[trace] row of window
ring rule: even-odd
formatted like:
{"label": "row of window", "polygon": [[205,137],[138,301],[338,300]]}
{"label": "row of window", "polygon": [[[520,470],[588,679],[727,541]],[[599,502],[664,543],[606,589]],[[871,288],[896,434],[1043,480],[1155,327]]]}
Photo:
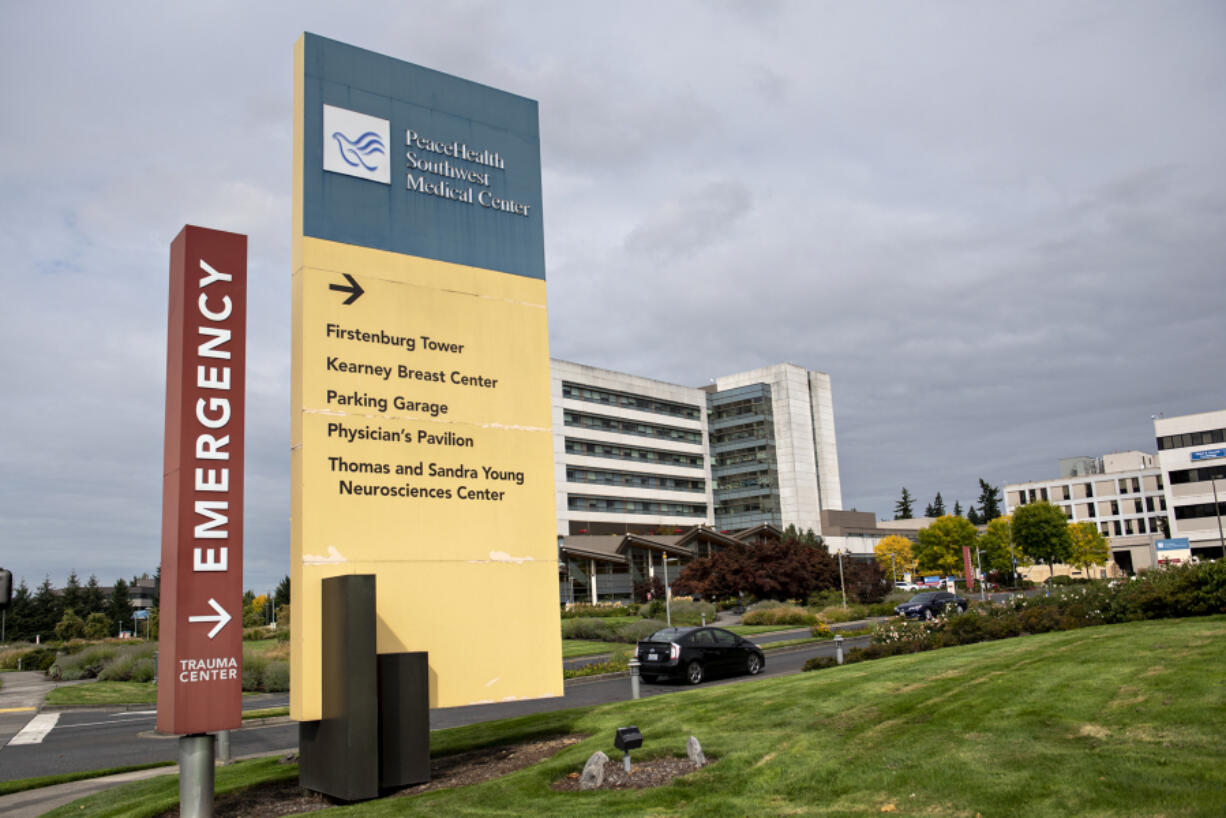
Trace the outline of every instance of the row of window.
{"label": "row of window", "polygon": [[709,412],[709,420],[713,422],[749,415],[771,415],[769,398],[759,396],[752,398],[736,401],[710,407]]}
{"label": "row of window", "polygon": [[770,470],[735,475],[714,481],[714,488],[719,491],[732,491],[751,488],[762,488],[766,489],[773,488],[776,483]]}
{"label": "row of window", "polygon": [[1175,519],[1193,519],[1210,518],[1220,516],[1226,516],[1226,500],[1218,503],[1215,510],[1215,504],[1211,502],[1181,506],[1175,506],[1174,511]]}
{"label": "row of window", "polygon": [[564,423],[568,426],[632,435],[696,444],[702,444],[702,433],[697,430],[643,423],[638,421],[585,414],[566,410],[564,414]]}
{"label": "row of window", "polygon": [[746,440],[758,440],[769,441],[773,439],[773,426],[761,421],[738,425],[711,431],[710,441],[712,446]]}
{"label": "row of window", "polygon": [[647,462],[678,466],[702,468],[704,464],[704,457],[700,454],[659,450],[601,442],[581,440],[567,437],[564,444],[566,453],[570,454]]}
{"label": "row of window", "polygon": [[779,510],[776,498],[772,496],[758,496],[756,497],[740,498],[728,501],[724,501],[717,504],[716,511],[717,518],[753,513],[775,513]]}
{"label": "row of window", "polygon": [[646,500],[569,495],[568,500],[568,508],[572,511],[653,515],[665,515],[699,517],[707,517],[707,506],[703,504],[694,504]]}
{"label": "row of window", "polygon": [[1174,485],[1214,480],[1226,478],[1226,463],[1212,465],[1182,470],[1170,471],[1170,482]]}
{"label": "row of window", "polygon": [[768,463],[772,461],[772,454],[773,446],[760,446],[750,448],[740,449],[733,451],[714,454],[712,461],[713,468],[741,465],[751,463]]}
{"label": "row of window", "polygon": [[664,414],[696,420],[701,418],[701,408],[697,406],[670,402],[651,397],[589,387],[563,381],[562,390],[563,397],[659,414]]}
{"label": "row of window", "polygon": [[661,475],[572,467],[567,467],[566,476],[568,482],[587,483],[635,488],[679,491],[706,492],[705,480]]}
{"label": "row of window", "polygon": [[[1093,484],[1088,482],[1081,485],[1084,491],[1084,497],[1074,497],[1068,485],[1051,486],[1050,493],[1048,487],[1033,488],[1019,490],[1019,505],[1023,505],[1028,502],[1045,501],[1063,501],[1076,500],[1094,497]],[[1132,493],[1141,493],[1142,489],[1141,479],[1138,477],[1118,478],[1116,494],[1125,495]],[[1156,474],[1156,490],[1162,490],[1163,483],[1161,474]]]}
{"label": "row of window", "polygon": [[1109,537],[1130,536],[1135,534],[1139,535],[1149,533],[1159,534],[1165,532],[1162,526],[1162,518],[1152,516],[1148,521],[1148,532],[1145,518],[1141,518],[1107,521],[1100,522],[1100,530],[1103,535]]}
{"label": "row of window", "polygon": [[1226,442],[1226,428],[1217,429],[1174,435],[1161,436],[1157,438],[1157,446],[1159,450],[1164,450]]}

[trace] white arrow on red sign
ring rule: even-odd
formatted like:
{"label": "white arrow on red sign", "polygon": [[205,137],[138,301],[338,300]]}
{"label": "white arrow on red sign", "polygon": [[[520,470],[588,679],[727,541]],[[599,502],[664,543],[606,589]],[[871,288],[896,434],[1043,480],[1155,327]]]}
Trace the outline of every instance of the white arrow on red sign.
{"label": "white arrow on red sign", "polygon": [[188,622],[216,622],[217,624],[212,628],[208,634],[209,639],[214,638],[232,618],[212,597],[208,601],[216,612],[216,615],[203,615],[189,616]]}

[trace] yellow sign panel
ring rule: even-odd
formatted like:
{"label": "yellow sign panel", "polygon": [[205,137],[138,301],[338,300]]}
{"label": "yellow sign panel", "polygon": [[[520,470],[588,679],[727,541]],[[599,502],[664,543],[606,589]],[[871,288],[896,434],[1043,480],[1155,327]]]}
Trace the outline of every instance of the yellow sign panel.
{"label": "yellow sign panel", "polygon": [[307,237],[298,239],[294,277],[292,608],[291,715],[301,721],[321,718],[321,580],[339,574],[376,574],[378,652],[429,651],[431,707],[562,695],[561,658],[557,619],[557,568],[545,281]]}

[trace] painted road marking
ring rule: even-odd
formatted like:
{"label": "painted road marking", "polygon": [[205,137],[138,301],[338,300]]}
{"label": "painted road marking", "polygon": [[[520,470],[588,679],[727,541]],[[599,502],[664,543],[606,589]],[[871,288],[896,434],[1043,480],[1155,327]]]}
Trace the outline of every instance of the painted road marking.
{"label": "painted road marking", "polygon": [[27,712],[36,710],[36,708],[32,706],[25,707],[0,708],[0,714],[8,713]]}
{"label": "painted road marking", "polygon": [[8,746],[40,744],[55,726],[60,716],[60,712],[43,713],[36,716],[15,736],[10,741]]}

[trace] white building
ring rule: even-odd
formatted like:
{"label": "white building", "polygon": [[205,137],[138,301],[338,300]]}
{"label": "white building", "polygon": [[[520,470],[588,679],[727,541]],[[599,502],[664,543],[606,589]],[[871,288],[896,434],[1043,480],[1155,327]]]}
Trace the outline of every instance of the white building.
{"label": "white building", "polygon": [[1153,419],[1158,448],[1158,463],[1164,478],[1164,496],[1170,512],[1171,538],[1188,538],[1192,556],[1215,558],[1226,555],[1223,545],[1226,510],[1226,410],[1174,417]]}
{"label": "white building", "polygon": [[569,362],[552,359],[551,372],[558,534],[612,534],[665,532],[714,522],[712,489],[707,451],[707,396],[705,391]]}
{"label": "white building", "polygon": [[759,525],[795,526],[822,533],[822,510],[842,508],[830,376],[787,363],[720,378],[701,390],[555,359],[551,361],[558,529],[559,535],[670,534],[705,524],[721,531],[743,531]]}

